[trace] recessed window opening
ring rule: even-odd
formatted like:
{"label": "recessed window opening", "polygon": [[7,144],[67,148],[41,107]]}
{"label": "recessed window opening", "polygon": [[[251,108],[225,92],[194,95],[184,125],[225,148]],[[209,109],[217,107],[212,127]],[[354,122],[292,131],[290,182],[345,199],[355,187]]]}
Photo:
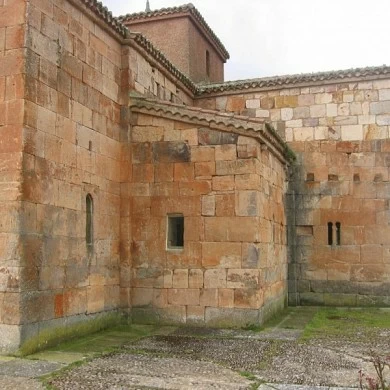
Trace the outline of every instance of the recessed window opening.
{"label": "recessed window opening", "polygon": [[86,197],[86,242],[87,246],[91,248],[93,244],[93,199],[92,197],[89,193]]}
{"label": "recessed window opening", "polygon": [[179,214],[168,215],[167,238],[167,249],[184,249],[184,219],[183,215]]}
{"label": "recessed window opening", "polygon": [[206,50],[206,72],[207,76],[210,76],[210,54],[208,50]]}
{"label": "recessed window opening", "polygon": [[337,245],[341,245],[341,224],[340,222],[336,222],[336,241]]}
{"label": "recessed window opening", "polygon": [[328,224],[328,245],[333,245],[333,224],[334,223],[330,222]]}

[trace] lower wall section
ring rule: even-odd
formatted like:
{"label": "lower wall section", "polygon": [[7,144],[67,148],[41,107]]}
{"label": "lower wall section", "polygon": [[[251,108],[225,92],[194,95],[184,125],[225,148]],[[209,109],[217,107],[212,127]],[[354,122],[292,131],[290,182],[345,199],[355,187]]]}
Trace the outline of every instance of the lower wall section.
{"label": "lower wall section", "polygon": [[127,320],[128,316],[124,312],[116,311],[112,311],[101,314],[89,315],[80,315],[53,320],[37,323],[21,325],[0,325],[1,342],[0,349],[0,354],[8,354],[27,355],[56,344],[62,341],[101,330]]}
{"label": "lower wall section", "polygon": [[200,317],[193,308],[182,306],[171,306],[166,308],[146,307],[132,308],[132,319],[133,323],[148,324],[175,325],[207,326],[224,328],[245,327],[253,324],[260,325],[262,324],[286,306],[286,297],[282,297],[268,301],[261,309],[248,309],[230,308],[210,307],[200,308],[205,317]]}
{"label": "lower wall section", "polygon": [[297,284],[299,303],[302,305],[312,305],[365,307],[366,306],[390,307],[390,298],[389,294],[390,288],[390,283],[359,283],[340,281],[319,280],[317,281],[301,281]]}

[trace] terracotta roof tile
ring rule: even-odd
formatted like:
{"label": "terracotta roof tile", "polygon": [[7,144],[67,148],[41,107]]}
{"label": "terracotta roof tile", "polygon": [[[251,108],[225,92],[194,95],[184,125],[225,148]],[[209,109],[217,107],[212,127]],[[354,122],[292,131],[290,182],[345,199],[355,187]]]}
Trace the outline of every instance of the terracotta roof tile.
{"label": "terracotta roof tile", "polygon": [[96,0],[80,0],[80,2],[87,6],[90,9],[99,17],[105,21],[110,27],[122,36],[126,38],[129,32],[126,26],[119,21],[118,18],[114,17],[110,11],[100,2]]}
{"label": "terracotta roof tile", "polygon": [[298,85],[313,84],[322,84],[333,83],[338,80],[342,82],[347,81],[352,81],[371,77],[376,78],[379,76],[390,76],[390,66],[383,65],[378,67],[357,68],[344,70],[301,74],[289,75],[261,78],[233,81],[229,81],[224,83],[199,85],[197,91],[198,95],[202,95],[214,93],[252,89],[277,89],[285,87],[294,87]]}
{"label": "terracotta roof tile", "polygon": [[192,3],[187,4],[175,7],[165,8],[160,9],[149,12],[143,12],[123,15],[118,17],[118,20],[123,23],[126,23],[126,21],[131,21],[151,18],[161,16],[174,14],[179,13],[188,13],[192,15],[195,19],[206,31],[212,40],[216,45],[219,49],[226,60],[230,58],[229,54],[225,47],[207,23],[203,17]]}

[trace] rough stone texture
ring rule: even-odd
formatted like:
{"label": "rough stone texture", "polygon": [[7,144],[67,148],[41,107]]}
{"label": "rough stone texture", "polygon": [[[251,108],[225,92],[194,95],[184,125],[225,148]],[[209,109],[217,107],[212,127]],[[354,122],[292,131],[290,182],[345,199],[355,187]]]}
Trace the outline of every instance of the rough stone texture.
{"label": "rough stone texture", "polygon": [[[388,207],[389,127],[386,121],[390,109],[387,90],[389,79],[363,83],[343,83],[266,91],[247,91],[239,96],[243,102],[238,114],[245,114],[245,107],[256,107],[266,100],[269,107],[271,121],[277,129],[283,128],[283,132],[279,132],[298,156],[297,161],[292,170],[287,206],[289,230],[289,277],[290,303],[357,306],[376,305],[388,306],[388,287],[390,270],[388,258],[389,214]],[[237,113],[237,97],[229,94],[224,101],[217,97],[218,109]],[[214,107],[211,96],[203,100],[197,100],[197,104],[205,108]],[[333,245],[328,245],[328,222],[333,224]],[[340,245],[337,244],[336,222],[341,224]],[[249,210],[240,210],[244,213],[256,209],[255,202]],[[257,112],[256,116],[260,118],[263,114]]]}
{"label": "rough stone texture", "polygon": [[[136,31],[144,34],[157,47],[184,73],[190,76],[191,80],[195,82],[222,82],[224,79],[224,62],[226,61],[215,47],[207,34],[202,33],[197,21],[190,16],[181,14],[174,14],[170,16],[165,13],[162,17],[131,19],[124,20],[124,24],[132,31]],[[206,51],[209,51],[209,74],[207,74],[206,67]]]}
{"label": "rough stone texture", "polygon": [[[184,143],[170,141],[173,133],[177,132],[176,139],[185,139],[190,125],[139,113],[136,121],[137,135],[132,134],[133,149],[144,150],[150,145],[154,153],[147,158],[134,158],[132,168],[133,174],[130,189],[132,204],[131,224],[132,238],[132,295],[133,317],[143,322],[154,321],[165,311],[168,315],[168,322],[187,322],[238,325],[263,321],[260,312],[263,306],[273,299],[284,299],[286,292],[286,246],[285,217],[283,209],[285,171],[279,161],[267,150],[260,151],[260,145],[251,137],[240,137],[239,143],[237,134],[201,127],[195,128],[195,133]],[[167,250],[167,218],[169,214],[180,214],[184,216],[184,249]],[[267,188],[267,193],[262,193],[260,186],[248,192],[241,184],[246,181],[248,172]],[[231,214],[222,217],[217,198],[226,196],[232,199]],[[238,146],[256,148],[256,153],[244,159],[238,159]],[[217,179],[228,179],[229,185],[215,186]],[[206,292],[213,288],[216,295],[210,295]],[[133,191],[141,185],[144,191]],[[168,282],[164,275],[172,275]],[[137,308],[145,310],[144,315]]]}
{"label": "rough stone texture", "polygon": [[[127,37],[127,31],[115,21],[111,28],[106,10],[98,16],[93,2],[55,1],[0,1],[0,129],[0,204],[3,211],[0,236],[0,352],[13,351],[26,341],[37,340],[37,347],[54,336],[53,330],[121,309],[127,313],[133,306],[133,318],[143,322],[187,323],[201,324],[236,317],[236,323],[258,322],[284,304],[289,278],[290,304],[389,306],[390,258],[389,166],[390,82],[384,69],[346,75],[341,80],[310,78],[292,82],[288,88],[270,78],[263,89],[259,80],[241,90],[200,94],[204,91],[167,63],[167,59],[155,50]],[[183,214],[185,221],[183,250],[167,250],[167,214]],[[265,124],[266,119],[296,154],[296,161],[286,178],[286,147]],[[188,31],[190,56],[206,50],[197,31]],[[163,108],[154,101],[136,113],[132,101],[152,97],[165,101]],[[87,211],[87,194],[93,198],[92,219]],[[329,244],[329,222],[334,236]],[[191,106],[180,119],[184,105]]]}

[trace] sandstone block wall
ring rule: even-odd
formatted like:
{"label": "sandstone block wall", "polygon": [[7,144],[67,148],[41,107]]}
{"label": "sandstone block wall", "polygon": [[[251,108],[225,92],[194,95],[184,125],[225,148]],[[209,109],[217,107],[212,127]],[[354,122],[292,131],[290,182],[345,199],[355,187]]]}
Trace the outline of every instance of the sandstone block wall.
{"label": "sandstone block wall", "polygon": [[[153,322],[222,325],[228,326],[262,322],[268,311],[283,307],[287,290],[286,243],[286,225],[284,209],[285,174],[283,165],[267,150],[261,150],[258,140],[228,132],[221,132],[197,125],[164,118],[155,114],[132,113],[132,180],[128,187],[131,196],[132,264],[132,311],[134,321]],[[169,214],[182,214],[184,218],[184,248],[180,250],[167,249],[167,219]]]}
{"label": "sandstone block wall", "polygon": [[[239,93],[206,98],[197,101],[198,105],[212,109],[223,110],[265,119],[272,122],[297,155],[298,159],[291,178],[290,191],[287,204],[290,212],[289,252],[290,270],[290,303],[300,304],[355,305],[389,305],[390,265],[387,254],[389,242],[388,237],[389,218],[388,205],[390,195],[389,188],[389,155],[390,80],[362,80],[355,82],[343,82],[326,85],[309,84],[301,87]],[[328,222],[333,224],[333,245],[328,244]],[[340,223],[340,246],[337,242],[336,223]]]}
{"label": "sandstone block wall", "polygon": [[3,211],[0,225],[0,352],[1,352],[18,343],[20,338],[19,328],[13,325],[20,323],[20,310],[21,306],[20,293],[23,283],[34,269],[27,261],[21,262],[22,250],[22,245],[19,234],[21,228],[26,225],[21,215],[28,215],[30,208],[21,201],[22,172],[24,165],[22,150],[23,146],[22,136],[25,99],[24,101],[25,69],[25,15],[26,5],[24,1],[15,0],[6,2],[0,2],[0,130],[1,134],[0,147],[0,207]]}
{"label": "sandstone block wall", "polygon": [[[9,75],[3,74],[2,100],[10,107],[8,111],[10,127],[4,126],[2,130],[10,133],[1,143],[8,156],[2,165],[14,177],[4,194],[8,196],[6,209],[10,210],[3,228],[13,232],[17,246],[9,247],[10,236],[4,236],[6,255],[1,258],[11,267],[6,273],[7,283],[1,283],[1,293],[8,292],[1,300],[1,323],[12,326],[15,337],[8,346],[6,338],[1,337],[2,349],[16,348],[27,339],[38,341],[41,334],[51,327],[64,327],[91,314],[118,309],[120,302],[120,259],[119,255],[120,225],[121,136],[127,129],[120,124],[122,47],[115,36],[108,34],[88,10],[73,6],[72,1],[6,1],[4,16],[12,25],[3,29],[3,46],[10,48],[1,58]],[[86,242],[86,195],[91,193],[93,200],[93,243],[89,247]],[[9,190],[18,186],[15,167],[20,171],[19,192]]]}
{"label": "sandstone block wall", "polygon": [[132,46],[124,47],[123,52],[126,56],[124,60],[129,71],[127,77],[127,83],[129,88],[129,92],[133,91],[143,95],[175,103],[182,103],[189,105],[193,105],[192,93],[173,76],[167,78],[167,72],[161,70],[157,63],[138,47],[132,43]]}

